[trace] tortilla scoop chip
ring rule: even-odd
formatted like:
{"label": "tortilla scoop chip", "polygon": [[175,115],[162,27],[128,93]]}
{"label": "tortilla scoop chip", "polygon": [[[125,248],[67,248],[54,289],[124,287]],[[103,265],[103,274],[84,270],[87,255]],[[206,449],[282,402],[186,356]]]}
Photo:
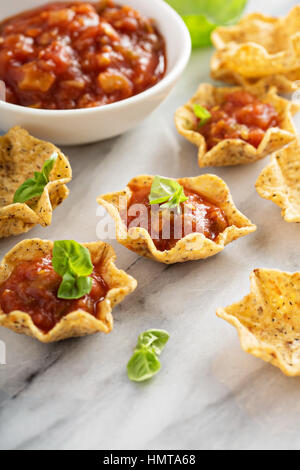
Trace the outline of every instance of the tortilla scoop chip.
{"label": "tortilla scoop chip", "polygon": [[[207,238],[201,233],[192,233],[179,240],[175,246],[171,250],[163,251],[159,251],[156,247],[149,233],[146,229],[139,227],[133,227],[128,230],[121,216],[121,211],[126,209],[131,199],[132,193],[129,186],[123,191],[100,196],[97,200],[99,204],[103,206],[115,221],[116,229],[116,235],[118,242],[130,250],[138,254],[162,263],[171,264],[208,258],[222,251],[226,245],[241,237],[248,235],[256,230],[256,226],[236,208],[232,199],[229,188],[223,180],[214,175],[207,174],[196,177],[177,179],[178,183],[190,190],[199,193],[222,209],[223,209],[230,225],[213,241]],[[139,186],[151,186],[153,181],[154,176],[143,175],[135,177],[130,181],[129,185],[133,184]]]}
{"label": "tortilla scoop chip", "polygon": [[[110,333],[113,327],[112,309],[124,299],[128,295],[135,290],[137,284],[136,280],[121,270],[117,269],[114,263],[116,256],[112,246],[101,241],[83,244],[90,251],[93,264],[102,263],[102,268],[101,275],[110,288],[104,300],[99,305],[99,310],[96,317],[82,310],[72,312],[65,316],[57,323],[53,329],[46,333],[40,330],[33,322],[29,314],[19,311],[15,311],[8,314],[3,313],[0,306],[0,325],[20,334],[24,334],[35,338],[44,343],[50,343],[73,337],[80,337],[93,334],[99,332]],[[25,240],[16,245],[5,257],[0,266],[0,284],[4,282],[8,279],[14,268],[21,261],[28,261],[43,257],[52,254],[53,246],[53,242],[36,239]]]}
{"label": "tortilla scoop chip", "polygon": [[217,53],[220,61],[223,65],[223,69],[232,73],[236,73],[248,79],[267,77],[267,76],[284,74],[300,69],[300,6],[298,5],[292,9],[286,17],[282,18],[276,18],[265,16],[259,13],[250,14],[244,17],[237,25],[228,27],[218,27],[212,34],[212,41],[217,49]]}
{"label": "tortilla scoop chip", "polygon": [[296,138],[297,133],[291,116],[300,110],[300,106],[292,103],[278,96],[275,88],[271,88],[266,92],[260,88],[251,88],[251,93],[264,103],[273,104],[280,117],[280,126],[275,128],[271,128],[267,130],[263,139],[258,148],[240,139],[225,139],[208,151],[205,138],[198,132],[194,130],[196,118],[193,109],[195,104],[199,104],[204,107],[212,107],[222,104],[227,94],[244,89],[241,87],[215,87],[209,84],[201,84],[196,93],[187,104],[177,110],[175,116],[175,122],[178,132],[188,140],[199,148],[198,157],[198,163],[200,167],[215,166],[227,166],[252,163],[263,158],[269,154],[281,148]]}
{"label": "tortilla scoop chip", "polygon": [[283,373],[289,376],[300,376],[300,271],[293,274],[276,270],[258,269],[251,274],[251,292],[241,301],[228,307],[217,309],[217,315],[237,328],[243,350],[281,369]]}
{"label": "tortilla scoop chip", "polygon": [[271,156],[271,161],[268,166],[264,168],[256,183],[256,189],[259,195],[263,198],[272,201],[282,209],[282,216],[286,222],[300,222],[300,145],[298,140]]}
{"label": "tortilla scoop chip", "polygon": [[272,74],[267,76],[255,78],[247,78],[236,72],[234,72],[228,69],[222,55],[222,51],[218,51],[213,55],[211,63],[211,75],[213,79],[234,85],[239,85],[251,91],[251,89],[257,90],[260,89],[265,92],[272,86],[276,87],[278,92],[283,94],[292,93],[300,89],[300,68],[292,71],[278,74]]}
{"label": "tortilla scoop chip", "polygon": [[[5,135],[0,138],[0,238],[2,238],[27,232],[38,224],[45,227],[51,224],[53,210],[67,198],[69,194],[66,184],[71,181],[72,175],[72,171],[68,160],[60,150],[50,143],[39,140],[29,135],[27,131],[19,127],[14,127]],[[43,193],[39,198],[35,198],[26,203],[20,203],[14,204],[13,199],[16,191],[28,178],[32,178],[35,171],[41,171],[45,161],[51,157],[55,152],[58,157],[49,177],[50,181],[45,188]]]}

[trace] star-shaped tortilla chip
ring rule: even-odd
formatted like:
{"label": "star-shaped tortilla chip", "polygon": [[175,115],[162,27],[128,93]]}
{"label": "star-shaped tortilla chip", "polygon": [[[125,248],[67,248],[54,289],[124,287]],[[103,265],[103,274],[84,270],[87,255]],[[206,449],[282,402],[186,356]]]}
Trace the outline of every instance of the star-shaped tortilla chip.
{"label": "star-shaped tortilla chip", "polygon": [[239,139],[225,139],[217,144],[212,149],[208,150],[205,138],[202,134],[195,129],[195,125],[196,119],[194,111],[194,106],[198,104],[205,108],[217,106],[223,103],[227,95],[233,92],[243,90],[241,87],[215,87],[209,84],[201,84],[196,93],[187,104],[178,109],[175,116],[175,122],[178,132],[188,140],[199,148],[198,157],[198,163],[200,167],[215,166],[225,166],[251,163],[261,159],[275,151],[283,147],[295,139],[297,134],[292,118],[292,115],[299,111],[300,106],[278,96],[274,87],[265,92],[259,88],[250,92],[262,102],[273,105],[279,116],[280,123],[279,127],[274,127],[270,128],[266,131],[263,139],[258,148],[243,140]]}
{"label": "star-shaped tortilla chip", "polygon": [[142,227],[132,227],[128,230],[122,218],[121,213],[124,209],[124,202],[126,210],[132,196],[132,192],[129,186],[132,185],[143,187],[152,185],[154,176],[144,175],[133,178],[129,183],[125,190],[100,196],[97,202],[104,207],[114,220],[116,225],[116,236],[119,243],[138,254],[152,259],[161,263],[170,264],[202,259],[210,257],[224,250],[226,245],[241,237],[248,235],[256,230],[256,226],[244,215],[235,206],[228,187],[222,179],[214,175],[207,174],[196,177],[182,178],[176,180],[180,185],[205,197],[223,210],[228,221],[229,225],[214,241],[208,238],[202,233],[193,232],[181,238],[171,250],[159,251],[156,247],[148,231]]}
{"label": "star-shaped tortilla chip", "polygon": [[[66,185],[72,179],[72,171],[69,161],[61,151],[52,144],[32,137],[27,131],[19,127],[14,127],[5,135],[0,138],[0,238],[16,235],[27,232],[38,224],[45,227],[51,224],[53,210],[68,197],[69,191]],[[40,172],[46,160],[50,158],[53,154],[57,154],[57,159],[49,177],[49,182],[45,187],[42,195],[31,200],[26,203],[13,203],[15,191],[28,179],[32,178],[35,172]]]}
{"label": "star-shaped tortilla chip", "polygon": [[[99,332],[108,333],[112,331],[113,325],[112,309],[124,299],[128,295],[135,290],[137,284],[136,280],[115,266],[114,262],[116,258],[115,252],[111,246],[99,240],[98,242],[83,244],[90,252],[92,261],[94,265],[101,263],[101,275],[105,281],[109,288],[104,300],[98,304],[98,311],[96,317],[83,310],[78,310],[70,313],[62,317],[60,321],[50,331],[46,333],[39,329],[33,322],[29,314],[21,311],[14,311],[8,314],[4,313],[0,308],[0,325],[9,329],[17,333],[24,334],[35,338],[41,342],[46,343],[54,342],[73,337],[79,337],[93,334]],[[5,257],[0,266],[0,285],[6,281],[11,274],[15,266],[22,261],[31,261],[51,255],[53,250],[53,242],[36,239],[31,239],[18,243]]]}
{"label": "star-shaped tortilla chip", "polygon": [[300,149],[299,138],[292,143],[280,151],[275,153],[271,157],[271,161],[262,171],[256,183],[256,190],[261,197],[273,202],[282,209],[282,216],[286,222],[300,222]]}
{"label": "star-shaped tortilla chip", "polygon": [[300,271],[293,274],[276,270],[264,269],[255,269],[251,276],[251,292],[243,300],[228,307],[217,309],[217,315],[237,328],[243,350],[281,369],[283,373],[289,376],[300,376]]}

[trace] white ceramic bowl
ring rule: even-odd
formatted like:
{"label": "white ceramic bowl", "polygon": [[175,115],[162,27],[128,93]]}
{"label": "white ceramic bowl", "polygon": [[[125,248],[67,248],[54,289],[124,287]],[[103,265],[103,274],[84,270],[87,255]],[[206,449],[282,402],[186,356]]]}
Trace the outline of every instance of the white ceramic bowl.
{"label": "white ceramic bowl", "polygon": [[[162,0],[115,0],[119,4],[127,4],[138,10],[148,17],[154,18],[160,31],[166,40],[168,67],[166,75],[158,84],[144,92],[129,99],[100,107],[86,109],[68,110],[38,110],[15,105],[0,101],[0,129],[6,132],[10,128],[16,125],[21,125],[38,138],[45,139],[60,145],[78,145],[102,140],[121,134],[134,127],[158,107],[168,95],[183,72],[189,60],[191,49],[190,35],[184,23],[178,14]],[[25,10],[49,3],[52,0],[13,0],[5,1],[1,0],[0,5],[0,20]]]}

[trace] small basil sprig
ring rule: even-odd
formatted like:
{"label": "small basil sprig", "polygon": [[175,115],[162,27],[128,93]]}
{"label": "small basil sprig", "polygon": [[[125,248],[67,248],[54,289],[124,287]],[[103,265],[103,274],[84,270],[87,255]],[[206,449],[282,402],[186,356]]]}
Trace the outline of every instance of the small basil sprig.
{"label": "small basil sprig", "polygon": [[90,253],[88,249],[80,244],[72,240],[66,240],[62,241],[57,241],[54,243],[52,264],[54,269],[63,279],[57,294],[58,298],[63,299],[78,299],[90,293],[92,288],[92,278],[90,276],[93,271],[93,266]]}
{"label": "small basil sprig", "polygon": [[49,159],[45,161],[41,172],[35,172],[34,177],[27,180],[18,188],[14,195],[13,203],[24,203],[35,197],[38,197],[42,195],[45,187],[49,182],[49,176],[51,172],[58,157],[57,153],[54,153]]}
{"label": "small basil sprig", "polygon": [[127,365],[127,370],[129,379],[136,382],[142,382],[151,378],[159,372],[161,368],[161,364],[157,357],[160,355],[169,339],[170,335],[164,330],[149,329],[140,335],[133,355]]}
{"label": "small basil sprig", "polygon": [[171,210],[174,209],[178,211],[180,210],[180,204],[188,200],[184,193],[184,189],[177,181],[158,176],[155,176],[151,187],[151,191],[149,197],[149,201],[151,205],[158,204],[163,204],[159,207],[162,209],[167,209]]}
{"label": "small basil sprig", "polygon": [[194,104],[193,108],[195,116],[200,120],[199,125],[199,127],[201,127],[207,123],[211,118],[212,117],[210,112],[205,108],[198,104]]}

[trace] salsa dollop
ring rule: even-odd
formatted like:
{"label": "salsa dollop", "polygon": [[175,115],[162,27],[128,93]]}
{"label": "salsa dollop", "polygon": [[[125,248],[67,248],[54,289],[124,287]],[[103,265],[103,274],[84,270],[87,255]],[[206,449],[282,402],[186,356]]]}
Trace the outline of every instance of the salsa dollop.
{"label": "salsa dollop", "polygon": [[184,187],[184,193],[188,200],[180,204],[180,211],[166,209],[162,210],[160,205],[151,205],[149,201],[149,195],[151,190],[151,186],[145,186],[129,185],[132,195],[127,208],[127,212],[122,214],[123,221],[126,223],[128,229],[135,227],[140,227],[146,229],[149,233],[156,247],[160,251],[170,250],[176,245],[179,240],[192,233],[202,233],[209,239],[214,241],[229,225],[224,211],[201,195]]}
{"label": "salsa dollop", "polygon": [[116,5],[113,0],[101,0],[96,3],[88,2],[62,2],[50,3],[39,8],[21,13],[0,23],[0,79],[6,83],[6,100],[11,103],[29,107],[45,109],[73,109],[100,106],[128,98],[140,93],[154,85],[164,77],[166,70],[166,61],[165,42],[152,20],[146,18],[130,7]]}
{"label": "salsa dollop", "polygon": [[95,265],[92,275],[92,288],[91,293],[77,300],[66,300],[57,298],[57,293],[62,279],[53,269],[51,256],[31,261],[25,261],[20,263],[15,267],[10,276],[0,287],[0,304],[2,311],[6,314],[18,310],[26,313],[30,315],[34,324],[45,333],[53,329],[56,324],[60,321],[62,317],[76,310],[81,309],[97,318],[99,303],[104,300],[109,289],[101,274],[101,264]]}
{"label": "salsa dollop", "polygon": [[199,124],[201,120],[197,119],[196,130],[202,134],[205,138],[208,150],[209,150],[223,140],[228,139],[240,139],[245,141],[257,148],[263,140],[265,134],[268,129],[279,125],[279,116],[273,105],[261,102],[257,97],[246,91],[242,90],[238,90],[227,95],[225,101],[220,105],[207,108],[211,115],[207,123],[201,126]]}

